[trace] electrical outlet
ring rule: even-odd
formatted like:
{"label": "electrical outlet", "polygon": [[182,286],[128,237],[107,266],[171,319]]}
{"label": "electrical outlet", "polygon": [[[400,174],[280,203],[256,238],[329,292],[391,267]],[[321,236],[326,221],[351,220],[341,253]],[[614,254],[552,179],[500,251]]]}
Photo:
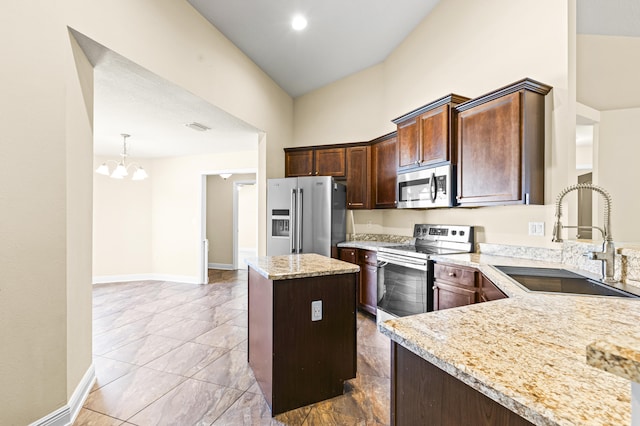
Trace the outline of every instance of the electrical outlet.
{"label": "electrical outlet", "polygon": [[314,321],[318,321],[322,320],[322,300],[311,301],[311,320]]}
{"label": "electrical outlet", "polygon": [[543,236],[545,235],[544,222],[529,222],[528,225],[529,232],[527,233],[531,236]]}

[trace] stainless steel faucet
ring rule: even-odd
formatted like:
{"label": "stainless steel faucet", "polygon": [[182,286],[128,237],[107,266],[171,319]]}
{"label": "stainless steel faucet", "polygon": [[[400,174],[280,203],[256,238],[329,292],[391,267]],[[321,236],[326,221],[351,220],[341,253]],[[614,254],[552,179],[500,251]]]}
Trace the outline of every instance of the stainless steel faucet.
{"label": "stainless steel faucet", "polygon": [[[568,187],[562,190],[558,195],[556,201],[556,221],[554,225],[552,242],[562,242],[561,232],[563,228],[593,228],[597,229],[602,233],[604,241],[602,251],[598,252],[588,252],[584,255],[593,260],[598,260],[603,261],[602,276],[604,282],[609,283],[615,282],[615,249],[611,234],[610,216],[611,210],[611,197],[609,193],[601,187],[588,183],[580,183]],[[601,194],[605,200],[604,215],[604,229],[594,226],[563,226],[560,220],[562,213],[562,200],[567,193],[580,189],[587,189]]]}

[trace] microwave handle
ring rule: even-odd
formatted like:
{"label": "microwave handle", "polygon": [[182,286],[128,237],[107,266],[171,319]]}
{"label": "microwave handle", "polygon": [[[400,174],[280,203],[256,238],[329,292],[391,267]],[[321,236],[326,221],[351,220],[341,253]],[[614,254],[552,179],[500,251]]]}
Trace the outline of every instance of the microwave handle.
{"label": "microwave handle", "polygon": [[435,172],[433,172],[430,181],[430,193],[431,201],[434,202],[436,201],[437,189],[436,177]]}

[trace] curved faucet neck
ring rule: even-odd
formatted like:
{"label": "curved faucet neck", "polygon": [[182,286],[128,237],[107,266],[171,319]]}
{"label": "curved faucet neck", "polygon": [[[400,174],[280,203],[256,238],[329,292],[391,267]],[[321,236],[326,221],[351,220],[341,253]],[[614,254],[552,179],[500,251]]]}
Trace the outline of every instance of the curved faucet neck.
{"label": "curved faucet neck", "polygon": [[587,189],[601,194],[605,201],[604,212],[604,238],[605,242],[612,242],[610,219],[611,206],[612,202],[610,194],[604,188],[588,183],[578,183],[565,188],[558,195],[556,201],[556,213],[555,211],[556,221],[554,226],[552,242],[562,242],[561,231],[563,227],[560,220],[562,215],[562,199],[570,192],[582,189]]}

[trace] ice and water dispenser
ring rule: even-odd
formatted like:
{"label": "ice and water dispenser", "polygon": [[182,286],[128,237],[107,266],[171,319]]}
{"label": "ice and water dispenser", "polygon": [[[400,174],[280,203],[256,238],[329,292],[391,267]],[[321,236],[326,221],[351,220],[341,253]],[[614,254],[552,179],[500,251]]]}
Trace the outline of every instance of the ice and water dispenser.
{"label": "ice and water dispenser", "polygon": [[273,209],[272,212],[272,236],[277,237],[289,237],[290,233],[290,218],[288,209]]}

